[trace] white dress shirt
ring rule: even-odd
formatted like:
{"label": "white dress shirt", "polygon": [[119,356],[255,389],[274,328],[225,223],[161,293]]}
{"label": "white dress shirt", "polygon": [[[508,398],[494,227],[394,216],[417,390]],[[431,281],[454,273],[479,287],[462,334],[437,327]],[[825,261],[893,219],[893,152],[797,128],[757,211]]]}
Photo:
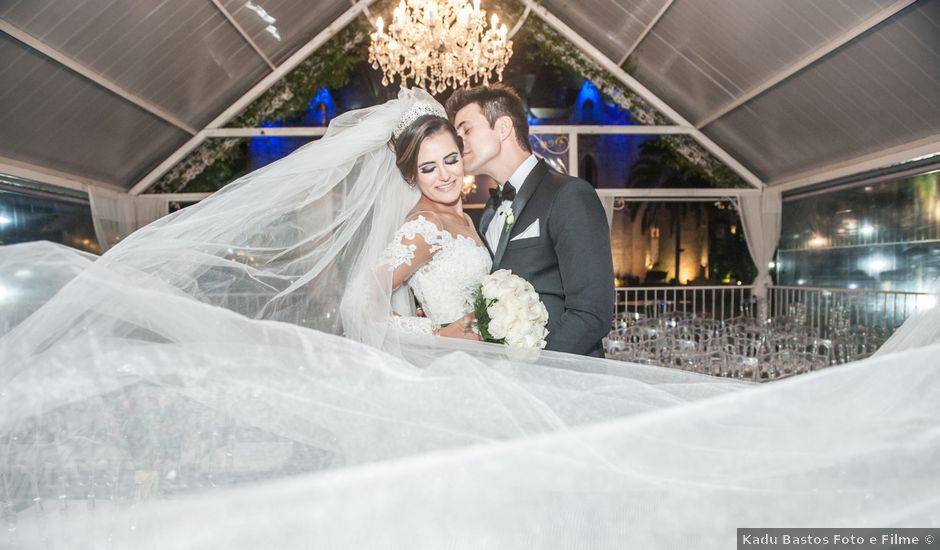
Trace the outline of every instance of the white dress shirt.
{"label": "white dress shirt", "polygon": [[[509,179],[508,184],[513,186],[518,195],[526,179],[537,164],[538,158],[534,155],[530,155],[516,170]],[[486,231],[486,238],[491,250],[495,253],[499,243],[501,234],[505,224],[505,217],[499,213],[493,217]],[[498,212],[502,208],[504,212],[512,204],[511,201],[503,201],[502,205],[495,205]]]}

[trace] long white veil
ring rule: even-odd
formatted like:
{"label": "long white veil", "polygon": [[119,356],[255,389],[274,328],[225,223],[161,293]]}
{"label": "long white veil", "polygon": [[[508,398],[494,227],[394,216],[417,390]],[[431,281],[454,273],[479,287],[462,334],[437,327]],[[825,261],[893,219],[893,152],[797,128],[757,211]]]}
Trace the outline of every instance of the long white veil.
{"label": "long white veil", "polygon": [[388,283],[371,267],[415,199],[398,174],[386,140],[403,113],[426,95],[405,91],[399,100],[339,117],[322,140],[133,235],[96,260],[46,243],[0,248],[0,278],[9,288],[2,309],[0,345],[0,548],[513,548],[730,547],[738,526],[938,526],[940,503],[933,482],[940,477],[940,368],[936,343],[759,387],[668,369],[544,352],[535,364],[509,361],[500,346],[435,338],[391,342],[384,329],[391,301]]}

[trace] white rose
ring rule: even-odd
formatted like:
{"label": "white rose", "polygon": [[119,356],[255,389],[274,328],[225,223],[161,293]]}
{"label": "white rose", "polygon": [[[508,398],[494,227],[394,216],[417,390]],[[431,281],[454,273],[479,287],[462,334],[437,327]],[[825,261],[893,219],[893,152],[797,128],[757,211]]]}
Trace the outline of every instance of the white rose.
{"label": "white rose", "polygon": [[496,293],[498,289],[496,282],[489,278],[485,278],[481,286],[481,294],[486,300],[491,301],[496,299]]}
{"label": "white rose", "polygon": [[526,335],[524,339],[524,343],[525,347],[530,348],[543,347],[540,343],[540,338],[532,333]]}
{"label": "white rose", "polygon": [[516,276],[513,281],[513,287],[516,292],[520,295],[526,295],[532,293],[534,290],[531,284],[523,278]]}
{"label": "white rose", "polygon": [[506,332],[504,324],[497,320],[491,320],[488,326],[488,330],[491,337],[495,339],[504,339],[506,336]]}
{"label": "white rose", "polygon": [[521,285],[524,291],[530,294],[536,294],[535,290],[532,284],[528,281],[520,277],[519,279],[521,283]]}
{"label": "white rose", "polygon": [[507,340],[517,341],[523,339],[528,332],[526,324],[517,318],[515,318],[508,322],[506,336]]}
{"label": "white rose", "polygon": [[490,322],[488,328],[490,333],[494,338],[499,339],[505,338],[512,319],[511,312],[503,302],[497,302],[487,307],[487,312],[490,317]]}
{"label": "white rose", "polygon": [[537,305],[538,311],[538,322],[543,326],[547,323],[549,319],[549,315],[547,309],[543,303],[539,302]]}
{"label": "white rose", "polygon": [[495,299],[501,302],[506,302],[507,304],[510,302],[515,302],[515,294],[514,290],[510,284],[504,284],[497,288],[495,292]]}
{"label": "white rose", "polygon": [[500,284],[504,284],[504,280],[505,281],[513,277],[511,270],[505,269],[500,269],[489,276]]}
{"label": "white rose", "polygon": [[482,284],[482,295],[488,300],[492,300],[496,299],[500,288],[504,285],[504,282],[510,273],[508,270],[499,270],[489,275],[484,280]]}

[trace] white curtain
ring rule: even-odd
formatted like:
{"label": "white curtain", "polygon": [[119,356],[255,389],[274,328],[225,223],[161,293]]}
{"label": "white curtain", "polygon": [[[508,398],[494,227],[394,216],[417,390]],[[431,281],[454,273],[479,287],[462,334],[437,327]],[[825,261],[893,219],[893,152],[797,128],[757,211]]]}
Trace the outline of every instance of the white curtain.
{"label": "white curtain", "polygon": [[738,203],[746,240],[751,256],[758,269],[758,274],[753,283],[753,295],[757,300],[759,317],[763,319],[768,316],[767,305],[768,288],[772,283],[769,264],[772,260],[780,239],[782,200],[780,190],[764,188],[760,195],[747,195],[739,198]]}
{"label": "white curtain", "polygon": [[120,193],[98,188],[90,188],[89,194],[93,223],[102,254],[126,236],[156,220],[168,214],[169,208],[169,201],[163,197],[155,196],[136,196],[125,193]]}

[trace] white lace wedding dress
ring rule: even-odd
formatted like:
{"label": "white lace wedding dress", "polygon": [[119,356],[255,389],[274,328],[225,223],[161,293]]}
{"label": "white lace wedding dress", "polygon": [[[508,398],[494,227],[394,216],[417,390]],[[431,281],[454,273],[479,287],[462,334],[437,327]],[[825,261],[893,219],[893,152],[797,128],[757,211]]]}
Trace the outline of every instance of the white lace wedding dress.
{"label": "white lace wedding dress", "polygon": [[455,321],[472,310],[472,299],[482,280],[490,272],[492,261],[487,250],[473,238],[463,235],[455,235],[430,220],[421,213],[404,223],[383,255],[383,262],[390,270],[403,272],[402,275],[408,277],[405,283],[411,289],[425,313],[426,317],[396,316],[390,318],[392,324],[403,332],[417,334],[431,334],[434,327],[445,325]]}

